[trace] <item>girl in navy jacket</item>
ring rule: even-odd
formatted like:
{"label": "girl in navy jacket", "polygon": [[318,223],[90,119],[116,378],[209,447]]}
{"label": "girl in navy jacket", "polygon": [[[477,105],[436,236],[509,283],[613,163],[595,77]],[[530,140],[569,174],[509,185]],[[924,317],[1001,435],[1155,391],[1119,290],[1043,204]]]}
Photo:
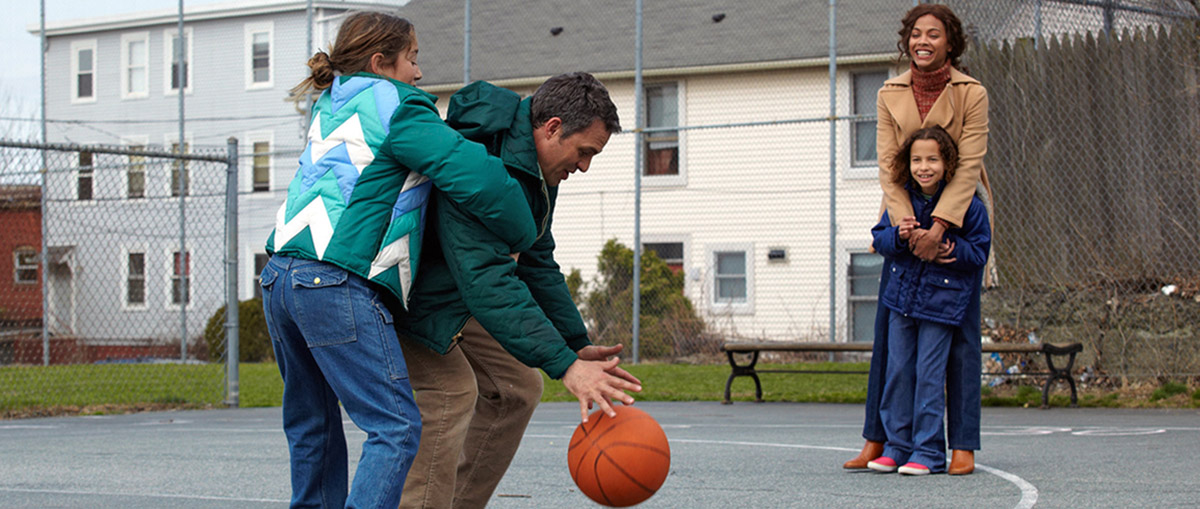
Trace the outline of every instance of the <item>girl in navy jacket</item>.
{"label": "girl in navy jacket", "polygon": [[880,302],[889,310],[887,368],[880,413],[887,436],[883,456],[869,463],[869,467],[878,471],[917,475],[946,471],[946,459],[943,424],[947,357],[952,336],[978,329],[982,271],[987,261],[991,236],[989,220],[985,206],[977,197],[972,199],[961,228],[948,229],[934,262],[925,262],[913,255],[908,244],[914,230],[930,228],[935,220],[932,213],[947,182],[953,178],[958,159],[956,144],[945,130],[937,126],[918,130],[902,145],[891,165],[895,180],[908,190],[915,215],[903,218],[895,227],[886,213],[872,230],[874,249],[891,262],[889,282],[881,291]]}

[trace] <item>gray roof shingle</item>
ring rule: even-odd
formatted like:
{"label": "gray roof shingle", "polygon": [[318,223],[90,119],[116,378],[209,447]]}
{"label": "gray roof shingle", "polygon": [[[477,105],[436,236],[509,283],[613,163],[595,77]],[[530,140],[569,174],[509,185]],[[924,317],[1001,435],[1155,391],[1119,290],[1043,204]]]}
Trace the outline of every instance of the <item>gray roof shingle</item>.
{"label": "gray roof shingle", "polygon": [[[633,70],[634,64],[635,5],[633,0],[477,0],[472,3],[471,79],[499,80],[546,76],[574,70],[600,72]],[[644,34],[643,65],[646,70],[822,58],[828,55],[828,1],[822,0],[652,0],[644,2],[643,30]],[[412,0],[397,10],[416,25],[424,77],[422,86],[462,82],[464,8],[462,0]],[[838,3],[837,22],[840,56],[893,53],[899,19],[912,4],[902,1],[861,0]],[[557,36],[550,34],[553,27],[564,28]],[[714,22],[713,15],[724,14],[722,21]]]}

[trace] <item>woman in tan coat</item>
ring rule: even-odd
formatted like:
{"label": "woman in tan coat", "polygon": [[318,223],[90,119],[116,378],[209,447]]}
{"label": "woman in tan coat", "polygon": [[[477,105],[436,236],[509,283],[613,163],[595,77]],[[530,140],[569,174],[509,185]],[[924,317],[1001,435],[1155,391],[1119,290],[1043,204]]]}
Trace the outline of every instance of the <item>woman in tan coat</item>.
{"label": "woman in tan coat", "polygon": [[[907,191],[890,178],[890,164],[901,143],[914,132],[925,127],[940,126],[948,132],[958,145],[960,159],[956,177],[947,185],[933,214],[935,223],[929,230],[914,230],[910,243],[913,253],[924,260],[932,260],[937,256],[945,230],[960,226],[972,198],[978,191],[991,209],[991,193],[983,163],[988,137],[988,99],[986,90],[978,81],[959,71],[959,59],[966,49],[966,38],[960,21],[947,6],[921,3],[903,17],[897,49],[911,62],[909,71],[887,81],[878,93],[877,150],[884,205],[894,223],[914,215]],[[981,347],[979,334],[959,335],[952,340],[947,375],[947,405],[949,445],[953,453],[948,473],[956,475],[970,474],[974,469],[974,451],[979,449]],[[879,414],[879,407],[887,356],[887,311],[881,306],[877,315],[863,435],[867,441],[859,455],[843,465],[849,469],[867,468],[867,463],[881,455],[886,437]],[[887,284],[889,266],[884,264],[880,290]]]}

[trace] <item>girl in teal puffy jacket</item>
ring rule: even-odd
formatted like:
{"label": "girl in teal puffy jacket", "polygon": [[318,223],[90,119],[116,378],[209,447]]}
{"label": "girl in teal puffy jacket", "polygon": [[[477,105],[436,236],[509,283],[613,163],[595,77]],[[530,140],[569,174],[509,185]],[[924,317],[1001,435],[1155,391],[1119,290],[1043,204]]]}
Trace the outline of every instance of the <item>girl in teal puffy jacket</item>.
{"label": "girl in teal puffy jacket", "polygon": [[973,198],[961,227],[948,230],[933,262],[925,262],[913,255],[908,243],[916,229],[930,227],[934,221],[932,213],[947,182],[953,178],[959,157],[953,139],[940,126],[918,130],[902,146],[891,164],[896,180],[908,190],[915,215],[904,218],[894,227],[886,213],[872,230],[875,250],[891,262],[888,284],[881,290],[880,303],[888,309],[888,347],[887,366],[880,411],[887,437],[882,456],[867,464],[876,471],[917,475],[946,471],[943,420],[945,397],[946,366],[950,343],[954,335],[978,329],[982,270],[986,263],[990,245],[990,225],[986,209],[978,197]]}
{"label": "girl in teal puffy jacket", "polygon": [[[388,304],[404,306],[417,271],[428,196],[433,185],[466,209],[516,253],[530,248],[537,234],[521,187],[510,177],[502,162],[443,123],[434,104],[436,97],[413,86],[420,77],[416,34],[408,20],[382,12],[359,12],[343,21],[331,51],[317,53],[308,63],[312,74],[292,91],[295,100],[306,104],[317,91],[307,143],[266,247],[272,257],[261,276],[264,309],[275,355],[284,382],[283,425],[289,445],[293,507],[398,507],[407,473],[417,452],[421,421]],[[342,408],[367,436],[351,487],[347,492],[347,450],[341,415]]]}

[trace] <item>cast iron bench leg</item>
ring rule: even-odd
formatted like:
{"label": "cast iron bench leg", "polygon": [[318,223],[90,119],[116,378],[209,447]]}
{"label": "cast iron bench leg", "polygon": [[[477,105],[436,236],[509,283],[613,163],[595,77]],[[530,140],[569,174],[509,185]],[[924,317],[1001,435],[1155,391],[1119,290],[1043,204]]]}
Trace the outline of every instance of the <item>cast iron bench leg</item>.
{"label": "cast iron bench leg", "polygon": [[735,352],[729,351],[727,356],[732,369],[726,384],[725,388],[723,404],[731,404],[731,386],[732,382],[736,377],[743,376],[749,376],[754,380],[755,384],[756,402],[762,403],[762,389],[760,380],[756,372],[755,368],[759,355],[757,351],[751,352],[751,362],[747,365],[738,365],[734,357]]}
{"label": "cast iron bench leg", "polygon": [[[1048,344],[1043,345],[1043,351],[1050,374],[1046,381],[1043,391],[1042,409],[1049,408],[1048,401],[1049,392],[1052,384],[1058,380],[1064,380],[1069,384],[1071,391],[1070,403],[1073,408],[1078,407],[1077,390],[1076,385],[1071,375],[1076,355],[1083,347],[1077,344],[1063,348],[1059,348]],[[1053,355],[1068,355],[1068,360],[1065,368],[1059,369],[1054,366]]]}

